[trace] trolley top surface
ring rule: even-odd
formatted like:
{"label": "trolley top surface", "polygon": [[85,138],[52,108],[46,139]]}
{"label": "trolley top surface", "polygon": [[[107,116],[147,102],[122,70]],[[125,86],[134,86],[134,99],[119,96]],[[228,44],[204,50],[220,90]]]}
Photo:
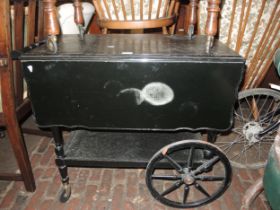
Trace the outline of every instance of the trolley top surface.
{"label": "trolley top surface", "polygon": [[60,37],[58,41],[58,52],[54,54],[49,51],[44,44],[38,47],[21,55],[20,59],[25,60],[73,60],[77,61],[84,60],[94,60],[109,61],[138,60],[141,62],[148,62],[153,60],[162,61],[170,60],[175,61],[210,61],[221,61],[244,62],[243,58],[225,45],[218,41],[215,41],[214,46],[209,53],[206,52],[207,40],[207,36],[196,36],[190,40],[185,36],[175,36],[156,34],[135,34],[133,35],[121,34],[107,35],[86,35],[83,41],[78,35],[65,35]]}

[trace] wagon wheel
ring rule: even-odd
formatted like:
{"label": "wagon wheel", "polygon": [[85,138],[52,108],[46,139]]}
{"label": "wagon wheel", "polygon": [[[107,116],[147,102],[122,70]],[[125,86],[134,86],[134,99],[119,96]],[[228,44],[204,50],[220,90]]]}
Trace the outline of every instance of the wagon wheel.
{"label": "wagon wheel", "polygon": [[279,120],[280,102],[280,93],[271,89],[258,88],[254,89],[250,89],[239,92],[238,99],[234,112],[234,126],[230,133],[223,135],[219,135],[215,143],[218,146],[223,150],[231,162],[232,166],[240,168],[246,168],[255,169],[263,167],[266,165],[268,154],[276,136],[277,132],[276,128],[267,133],[261,137],[258,136],[259,133],[267,129],[270,125],[274,124]]}
{"label": "wagon wheel", "polygon": [[232,173],[231,167],[229,161],[223,152],[216,146],[206,142],[198,140],[184,140],[170,144],[158,151],[152,158],[148,164],[146,171],[146,184],[153,197],[162,203],[169,206],[179,208],[189,208],[201,206],[213,201],[222,195],[229,186],[231,181]]}

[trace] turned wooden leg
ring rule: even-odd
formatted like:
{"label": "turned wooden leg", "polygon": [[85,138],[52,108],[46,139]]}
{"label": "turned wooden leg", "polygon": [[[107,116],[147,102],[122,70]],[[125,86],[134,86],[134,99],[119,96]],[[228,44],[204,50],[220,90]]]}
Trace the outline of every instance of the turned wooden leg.
{"label": "turned wooden leg", "polygon": [[207,141],[211,143],[214,143],[216,141],[217,137],[217,132],[213,131],[209,131],[207,134]]}
{"label": "turned wooden leg", "polygon": [[197,23],[197,14],[198,4],[198,0],[190,0],[190,5],[189,9],[190,7],[189,14],[189,18],[188,35],[190,39],[191,39],[194,33],[195,27]]}
{"label": "turned wooden leg", "polygon": [[214,37],[217,33],[218,27],[218,16],[220,11],[220,7],[219,6],[221,1],[219,0],[208,0],[208,6],[207,10],[208,12],[207,17],[206,28],[205,32],[208,37],[207,45],[206,49],[208,53],[210,49],[213,45],[214,41]]}
{"label": "turned wooden leg", "polygon": [[56,0],[43,0],[44,5],[44,25],[45,23],[44,33],[48,36],[47,43],[48,49],[55,53],[57,52],[57,36],[60,32],[60,29],[57,17],[57,13],[55,3],[56,5]]}
{"label": "turned wooden leg", "polygon": [[[10,54],[12,48],[11,43],[10,12],[10,1],[6,0],[2,0],[0,3],[1,18],[0,37],[0,79],[2,103],[3,119],[3,123],[7,129],[7,131],[10,143],[13,150],[21,173],[19,174],[8,174],[0,175],[0,178],[4,178],[10,180],[20,180],[24,181],[24,184],[27,191],[35,191],[35,183],[28,154],[19,125],[16,112],[15,91],[14,87],[13,66],[12,60]],[[19,6],[16,3],[16,10],[18,11]],[[14,31],[19,31],[22,30],[18,28]],[[17,14],[22,16],[23,14]]]}
{"label": "turned wooden leg", "polygon": [[79,30],[80,36],[82,40],[84,37],[84,27],[83,29],[84,24],[84,20],[82,10],[82,5],[81,0],[74,0],[74,20]]}
{"label": "turned wooden leg", "polygon": [[173,35],[175,33],[176,25],[179,15],[180,3],[180,1],[176,1],[175,4],[174,12],[176,16],[176,20],[174,24],[173,23],[169,29],[169,34]]}
{"label": "turned wooden leg", "polygon": [[35,186],[35,182],[31,167],[30,161],[28,155],[27,149],[24,141],[22,133],[20,129],[19,124],[16,113],[15,104],[15,99],[12,75],[11,74],[12,62],[9,58],[9,64],[6,66],[0,67],[1,75],[1,88],[2,106],[8,135],[11,146],[13,150],[21,173],[21,177],[24,182],[25,187],[27,191],[33,192],[36,188]]}
{"label": "turned wooden leg", "polygon": [[57,127],[53,127],[55,128],[52,128],[52,131],[55,143],[56,163],[57,167],[58,167],[61,178],[62,184],[63,184],[63,188],[60,196],[60,200],[61,202],[65,202],[70,198],[71,192],[71,187],[69,184],[69,178],[67,168],[67,166],[64,159],[65,158],[64,151],[64,147],[63,149],[64,144],[64,140],[63,139],[61,130]]}

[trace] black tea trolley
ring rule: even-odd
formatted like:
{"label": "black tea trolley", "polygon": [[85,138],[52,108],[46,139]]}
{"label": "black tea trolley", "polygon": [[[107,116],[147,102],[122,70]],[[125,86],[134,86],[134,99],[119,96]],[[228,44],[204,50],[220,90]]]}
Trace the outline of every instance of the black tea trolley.
{"label": "black tea trolley", "polygon": [[[168,36],[153,34],[138,35],[110,34],[108,35],[86,35],[82,41],[78,35],[64,35],[59,38],[56,53],[50,52],[45,44],[26,50],[18,56],[23,65],[24,75],[28,86],[34,114],[38,126],[51,129],[54,137],[55,145],[56,161],[63,185],[60,201],[67,201],[71,192],[67,170],[67,166],[132,168],[146,167],[146,184],[152,196],[165,205],[181,208],[196,207],[209,203],[223,194],[230,184],[232,173],[229,160],[219,148],[211,143],[195,139],[198,131],[220,132],[229,130],[232,126],[234,105],[244,70],[244,59],[217,40],[212,48],[207,50],[207,36],[196,36],[191,39],[184,36]],[[62,134],[63,129],[71,129],[70,140],[65,143]]]}

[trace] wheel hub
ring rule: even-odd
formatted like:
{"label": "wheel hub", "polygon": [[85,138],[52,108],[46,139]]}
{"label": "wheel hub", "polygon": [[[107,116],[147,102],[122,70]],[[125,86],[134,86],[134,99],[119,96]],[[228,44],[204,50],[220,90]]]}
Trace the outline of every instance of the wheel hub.
{"label": "wheel hub", "polygon": [[249,141],[249,144],[252,144],[257,142],[260,141],[260,140],[261,139],[257,138],[257,134],[259,134],[262,130],[263,132],[263,129],[259,123],[255,122],[250,122],[246,123],[243,127],[243,133],[248,141]]}
{"label": "wheel hub", "polygon": [[195,179],[192,175],[188,174],[184,174],[186,175],[183,175],[183,179],[184,183],[188,185],[192,185],[195,181]]}

